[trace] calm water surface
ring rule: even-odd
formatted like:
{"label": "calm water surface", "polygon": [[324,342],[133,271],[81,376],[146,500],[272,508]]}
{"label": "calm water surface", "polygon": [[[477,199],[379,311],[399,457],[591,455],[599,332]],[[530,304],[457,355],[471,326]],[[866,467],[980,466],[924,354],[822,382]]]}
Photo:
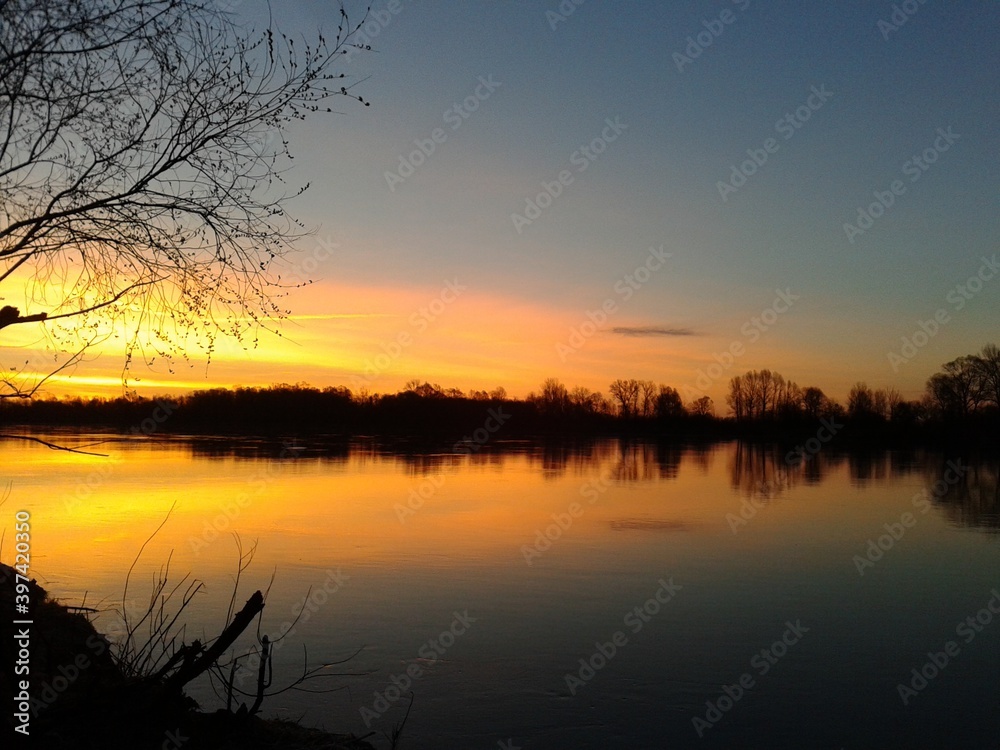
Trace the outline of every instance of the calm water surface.
{"label": "calm water surface", "polygon": [[[580,447],[503,444],[470,456],[357,443],[330,449],[303,442],[268,446],[252,442],[115,441],[98,446],[109,458],[78,456],[30,445],[6,446],[7,514],[23,508],[32,512],[34,574],[66,602],[121,609],[124,574],[150,532],[174,509],[139,561],[124,607],[141,610],[153,576],[168,560],[173,581],[189,573],[206,584],[188,612],[188,638],[217,636],[225,620],[239,555],[234,532],[257,553],[240,580],[239,604],[274,577],[260,630],[273,636],[291,629],[276,652],[274,688],[294,678],[305,656],[311,666],[355,656],[326,672],[352,672],[310,686],[342,689],[326,693],[285,692],[264,703],[269,713],[364,736],[381,746],[414,697],[404,734],[405,748],[1000,748],[1000,500],[996,461],[972,462],[930,453],[821,454],[804,464],[789,466],[781,451],[731,444],[695,448],[606,441]],[[208,684],[195,688],[206,708],[219,705]],[[115,633],[115,614],[100,614],[97,627]],[[107,437],[62,436],[73,444]]]}

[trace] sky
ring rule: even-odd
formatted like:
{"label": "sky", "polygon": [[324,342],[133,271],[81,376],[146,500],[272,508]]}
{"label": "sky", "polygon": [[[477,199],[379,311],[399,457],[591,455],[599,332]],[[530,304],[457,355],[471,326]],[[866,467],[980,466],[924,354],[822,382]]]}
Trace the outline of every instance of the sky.
{"label": "sky", "polygon": [[[222,343],[209,366],[195,351],[191,366],[135,368],[133,385],[146,394],[191,388],[297,382],[392,393],[414,378],[466,390],[502,387],[521,397],[550,377],[603,392],[616,377],[652,380],[679,388],[687,401],[708,394],[722,413],[729,377],[764,366],[842,400],[856,380],[919,397],[927,377],[951,359],[999,342],[998,194],[1000,5],[989,2],[927,0],[816,3],[746,0],[623,2],[592,0],[419,2],[374,0],[362,41],[374,48],[339,63],[371,107],[337,99],[337,113],[308,120],[289,131],[294,167],[288,179],[311,187],[291,208],[315,233],[298,241],[287,274],[315,281],[281,302],[295,312],[277,337],[265,337],[249,352],[234,342]],[[109,395],[121,391],[121,353],[109,344],[51,389]],[[287,33],[310,35],[337,27],[334,2],[282,3],[275,19]],[[257,0],[225,0],[232,12],[252,24],[264,16]]]}

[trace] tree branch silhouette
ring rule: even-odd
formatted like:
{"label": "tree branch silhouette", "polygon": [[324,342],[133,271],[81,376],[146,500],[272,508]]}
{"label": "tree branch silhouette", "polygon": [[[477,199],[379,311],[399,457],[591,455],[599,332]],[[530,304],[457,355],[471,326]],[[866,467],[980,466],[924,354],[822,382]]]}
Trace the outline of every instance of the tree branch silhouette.
{"label": "tree branch silhouette", "polygon": [[24,303],[0,309],[0,330],[15,324],[40,323],[56,347],[93,343],[95,332],[112,324],[127,324],[125,378],[135,353],[146,359],[184,357],[193,343],[211,356],[217,335],[234,335],[248,347],[290,313],[277,304],[288,285],[280,280],[286,257],[306,229],[286,212],[286,203],[309,187],[289,188],[284,177],[292,158],[287,133],[290,124],[330,109],[328,100],[339,95],[368,105],[342,73],[331,72],[340,55],[362,46],[352,41],[364,20],[352,24],[342,5],[332,34],[311,40],[292,38],[271,25],[250,31],[210,0],[4,0],[0,5],[0,232],[0,283],[24,283]]}

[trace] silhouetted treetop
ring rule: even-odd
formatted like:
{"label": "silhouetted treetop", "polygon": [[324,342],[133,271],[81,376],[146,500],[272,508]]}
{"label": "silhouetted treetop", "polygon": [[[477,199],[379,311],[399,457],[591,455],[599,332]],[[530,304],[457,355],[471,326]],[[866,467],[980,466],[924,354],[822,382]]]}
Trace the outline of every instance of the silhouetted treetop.
{"label": "silhouetted treetop", "polygon": [[355,30],[342,8],[330,36],[297,42],[271,27],[251,32],[211,0],[3,0],[0,9],[0,281],[28,285],[24,312],[7,307],[6,325],[45,319],[47,333],[72,350],[108,336],[108,320],[128,324],[128,358],[184,355],[186,347],[197,343],[211,355],[219,332],[256,341],[257,332],[288,313],[276,303],[281,290],[281,261],[303,228],[285,212],[287,200],[305,189],[285,186],[282,167],[291,159],[286,133],[289,123],[328,108],[331,96],[361,99],[331,66],[351,45]]}

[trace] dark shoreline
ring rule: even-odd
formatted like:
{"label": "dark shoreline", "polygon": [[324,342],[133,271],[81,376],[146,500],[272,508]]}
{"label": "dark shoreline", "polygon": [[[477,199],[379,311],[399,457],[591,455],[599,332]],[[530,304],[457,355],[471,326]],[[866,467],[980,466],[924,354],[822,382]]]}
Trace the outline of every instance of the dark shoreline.
{"label": "dark shoreline", "polygon": [[[163,689],[163,684],[151,676],[127,679],[118,668],[108,639],[97,631],[79,608],[68,607],[50,597],[33,579],[28,586],[30,599],[30,627],[29,720],[27,729],[32,747],[65,750],[92,750],[123,746],[133,750],[157,750],[170,746],[210,750],[257,750],[287,748],[291,750],[375,750],[369,743],[352,735],[341,735],[302,726],[293,721],[264,719],[236,711],[203,711],[184,694],[172,695]],[[0,562],[0,605],[6,613],[13,610],[16,581],[14,569]],[[5,665],[14,663],[14,620],[5,617],[0,624],[0,657]],[[12,706],[18,685],[5,669],[0,675],[0,693],[9,697]],[[14,733],[14,714],[5,714],[10,733]]]}
{"label": "dark shoreline", "polygon": [[730,420],[701,421],[693,419],[669,423],[636,422],[600,425],[552,425],[543,429],[532,420],[522,430],[510,424],[480,440],[475,428],[461,430],[460,426],[403,423],[372,429],[324,429],[315,425],[260,425],[256,426],[177,422],[158,424],[154,430],[143,430],[116,420],[96,420],[91,422],[45,421],[3,422],[0,429],[5,437],[76,436],[83,434],[105,435],[108,442],[151,440],[186,442],[205,445],[258,444],[271,453],[299,450],[304,442],[310,450],[336,453],[354,445],[372,445],[388,450],[434,451],[467,454],[507,451],[546,445],[588,446],[600,441],[613,440],[705,448],[734,441],[791,450],[813,439],[821,440],[824,450],[863,451],[923,449],[991,454],[1000,452],[1000,425],[986,420],[973,424],[939,422],[904,426],[856,421],[844,418],[743,424]]}

